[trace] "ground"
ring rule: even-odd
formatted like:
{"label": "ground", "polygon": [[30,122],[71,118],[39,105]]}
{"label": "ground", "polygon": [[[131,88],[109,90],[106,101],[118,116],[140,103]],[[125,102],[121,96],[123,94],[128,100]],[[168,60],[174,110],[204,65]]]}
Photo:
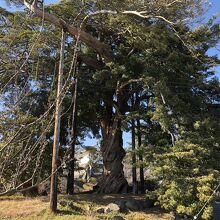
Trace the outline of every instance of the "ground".
{"label": "ground", "polygon": [[166,220],[170,219],[170,215],[157,208],[150,209],[146,212],[130,212],[127,214],[99,214],[95,211],[99,208],[104,207],[108,204],[117,200],[138,199],[144,199],[144,196],[122,195],[107,195],[85,194],[77,194],[79,195],[69,196],[59,195],[59,201],[71,201],[76,206],[80,207],[82,210],[81,212],[77,212],[70,209],[70,208],[58,206],[59,212],[55,215],[48,212],[49,203],[47,197],[29,198],[25,198],[21,196],[5,197],[0,197],[0,219],[4,220],[8,219],[25,220],[69,220],[86,220],[107,219],[111,219],[114,215],[121,216],[125,219],[130,220],[147,220],[145,219],[154,220]]}

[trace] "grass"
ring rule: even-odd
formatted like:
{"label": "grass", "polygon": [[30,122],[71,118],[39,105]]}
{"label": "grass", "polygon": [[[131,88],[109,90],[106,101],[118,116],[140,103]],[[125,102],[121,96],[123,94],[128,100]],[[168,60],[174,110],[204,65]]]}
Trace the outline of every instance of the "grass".
{"label": "grass", "polygon": [[99,214],[95,211],[99,208],[104,207],[108,204],[117,200],[121,200],[134,199],[142,200],[145,198],[142,196],[126,195],[107,195],[85,194],[78,195],[71,196],[61,195],[59,197],[59,201],[63,200],[67,201],[71,201],[75,206],[80,207],[83,211],[74,211],[67,207],[62,207],[58,204],[58,212],[55,214],[48,212],[49,202],[47,197],[29,198],[25,198],[20,196],[12,197],[8,197],[0,198],[0,219],[9,220],[13,219],[20,220],[82,220],[111,219],[114,215],[121,216],[127,220],[143,220],[147,219],[152,220],[166,220],[170,219],[170,215],[157,208],[150,209],[146,212],[130,212],[126,214],[119,213],[117,214],[113,213],[109,214]]}
{"label": "grass", "polygon": [[47,202],[43,202],[40,198],[34,199],[20,199],[22,198],[17,199],[13,199],[9,198],[11,199],[6,199],[0,200],[0,219],[14,219],[17,217],[23,217],[35,215],[40,215],[47,209],[48,205],[48,203]]}

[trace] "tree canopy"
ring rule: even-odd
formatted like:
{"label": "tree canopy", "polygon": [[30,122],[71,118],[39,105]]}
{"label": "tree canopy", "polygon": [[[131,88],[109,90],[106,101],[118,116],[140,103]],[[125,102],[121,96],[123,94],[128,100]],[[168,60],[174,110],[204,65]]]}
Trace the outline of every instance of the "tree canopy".
{"label": "tree canopy", "polygon": [[[191,0],[169,1],[165,0],[147,1],[77,1],[63,0],[56,4],[45,6],[41,1],[19,0],[7,0],[8,3],[27,8],[21,12],[11,12],[0,7],[0,51],[2,55],[0,59],[0,85],[2,106],[0,120],[0,189],[4,191],[21,188],[27,183],[33,185],[39,183],[50,175],[54,116],[57,89],[56,88],[59,59],[60,29],[64,30],[68,35],[65,42],[64,88],[61,92],[62,102],[60,153],[60,167],[64,163],[68,163],[70,152],[70,134],[75,78],[78,82],[77,107],[77,145],[91,132],[96,137],[102,139],[101,146],[104,168],[99,191],[103,193],[121,193],[127,191],[128,183],[124,176],[122,161],[126,153],[123,144],[122,133],[131,129],[131,120],[139,120],[140,126],[135,125],[135,131],[141,133],[142,143],[135,153],[143,156],[143,163],[149,170],[150,175],[157,184],[157,188],[152,192],[146,192],[147,196],[155,198],[162,208],[191,217],[197,214],[203,205],[208,199],[219,182],[219,167],[218,162],[220,155],[219,140],[220,108],[220,85],[213,68],[220,63],[216,56],[209,56],[207,52],[219,42],[220,34],[219,24],[212,18],[201,24],[201,19],[208,5],[204,0]],[[209,219],[212,214],[211,203],[203,211],[202,218]]]}

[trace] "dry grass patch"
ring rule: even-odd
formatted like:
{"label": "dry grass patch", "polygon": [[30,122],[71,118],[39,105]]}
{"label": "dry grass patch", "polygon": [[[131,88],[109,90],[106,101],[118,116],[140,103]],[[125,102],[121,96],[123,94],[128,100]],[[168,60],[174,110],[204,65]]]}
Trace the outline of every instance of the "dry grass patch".
{"label": "dry grass patch", "polygon": [[130,212],[126,214],[120,213],[98,214],[96,211],[98,208],[103,207],[112,202],[119,200],[127,200],[132,199],[145,200],[144,196],[124,195],[107,195],[85,194],[70,196],[60,195],[58,200],[60,201],[63,200],[71,202],[76,206],[81,208],[83,211],[79,212],[72,210],[68,207],[62,207],[58,204],[58,213],[55,215],[48,212],[49,203],[47,197],[41,197],[33,199],[20,198],[8,199],[6,198],[2,200],[0,198],[0,219],[32,220],[99,220],[111,219],[114,215],[121,216],[127,220],[166,220],[170,219],[170,215],[157,208],[150,209],[146,212]]}
{"label": "dry grass patch", "polygon": [[29,199],[23,199],[19,198],[21,199],[8,199],[0,200],[0,219],[14,219],[18,217],[22,217],[36,215],[40,215],[43,211],[47,209],[49,204],[42,199],[43,198]]}
{"label": "dry grass patch", "polygon": [[156,211],[152,210],[146,213],[147,212],[132,212],[126,215],[125,219],[130,220],[170,220],[170,214],[161,212],[162,211]]}

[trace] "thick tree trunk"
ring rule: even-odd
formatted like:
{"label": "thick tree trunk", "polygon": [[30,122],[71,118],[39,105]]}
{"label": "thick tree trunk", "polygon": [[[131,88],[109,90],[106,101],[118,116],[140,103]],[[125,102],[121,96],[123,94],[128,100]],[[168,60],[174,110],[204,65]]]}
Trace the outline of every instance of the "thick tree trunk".
{"label": "thick tree trunk", "polygon": [[123,148],[123,144],[121,126],[121,120],[115,117],[114,122],[110,125],[111,124],[102,123],[102,130],[103,140],[101,145],[101,149],[103,157],[104,169],[103,177],[100,183],[100,188],[99,192],[102,193],[123,193],[127,192],[128,183],[124,176],[123,166],[122,161],[125,155],[126,154],[124,149]]}
{"label": "thick tree trunk", "polygon": [[117,100],[117,108],[114,113],[113,106],[113,94],[109,96],[109,100],[106,100],[105,107],[105,114],[101,123],[102,137],[103,139],[101,145],[101,149],[103,158],[104,168],[103,178],[100,182],[100,188],[99,193],[126,193],[128,188],[128,183],[124,176],[123,166],[122,162],[124,157],[126,153],[123,147],[123,143],[121,125],[121,116],[125,114],[127,106],[128,97],[126,91],[121,87],[121,83],[122,82],[118,81],[116,90]]}
{"label": "thick tree trunk", "polygon": [[75,83],[73,98],[73,105],[72,122],[71,130],[72,132],[71,151],[70,158],[71,160],[69,164],[69,167],[67,179],[67,186],[66,193],[70,195],[73,195],[74,191],[74,180],[75,162],[75,153],[76,135],[76,127],[77,103],[77,93],[78,81],[76,77],[74,84]]}

